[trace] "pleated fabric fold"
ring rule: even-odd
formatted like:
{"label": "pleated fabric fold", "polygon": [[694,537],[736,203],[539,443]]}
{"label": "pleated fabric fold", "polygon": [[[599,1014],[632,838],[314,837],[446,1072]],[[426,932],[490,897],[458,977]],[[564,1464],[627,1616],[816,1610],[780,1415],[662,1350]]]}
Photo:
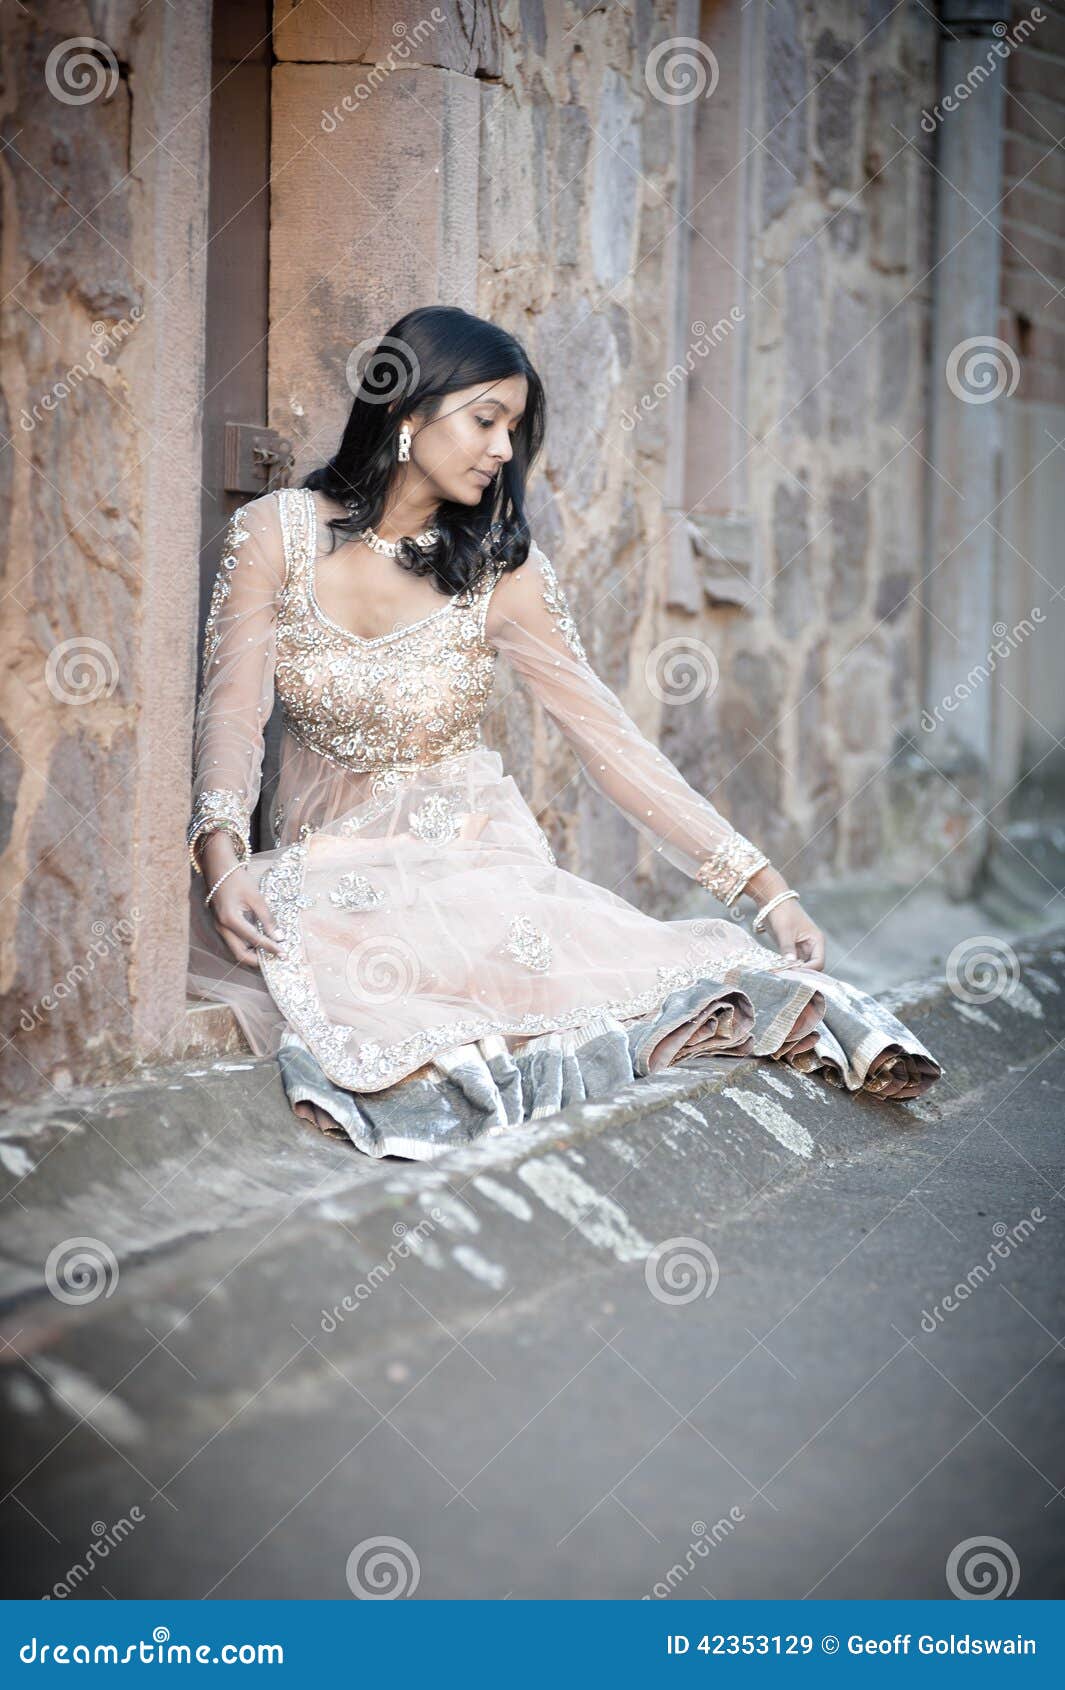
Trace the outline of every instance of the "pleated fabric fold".
{"label": "pleated fabric fold", "polygon": [[763,972],[736,967],[727,981],[703,979],[670,993],[656,1011],[627,1021],[602,1013],[578,1027],[519,1039],[496,1033],[441,1051],[424,1067],[391,1086],[371,1092],[349,1090],[329,1079],[315,1055],[293,1030],[284,1037],[279,1054],[283,1082],[294,1112],[329,1134],[347,1139],[369,1156],[425,1160],[553,1116],[575,1104],[615,1097],[620,1087],[671,1067],[722,1068],[748,1056],[765,1058],[823,1078],[836,1087],[901,1100],[918,1096],[941,1076],[941,1067],[906,1027],[873,998],[851,986],[813,971]]}

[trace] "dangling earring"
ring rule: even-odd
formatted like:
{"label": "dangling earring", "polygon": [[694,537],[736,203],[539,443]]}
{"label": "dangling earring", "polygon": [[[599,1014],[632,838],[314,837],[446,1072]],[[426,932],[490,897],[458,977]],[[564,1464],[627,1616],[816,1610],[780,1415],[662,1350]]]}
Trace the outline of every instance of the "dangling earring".
{"label": "dangling earring", "polygon": [[412,437],[409,426],[404,423],[399,431],[397,460],[404,463],[410,459],[410,449]]}

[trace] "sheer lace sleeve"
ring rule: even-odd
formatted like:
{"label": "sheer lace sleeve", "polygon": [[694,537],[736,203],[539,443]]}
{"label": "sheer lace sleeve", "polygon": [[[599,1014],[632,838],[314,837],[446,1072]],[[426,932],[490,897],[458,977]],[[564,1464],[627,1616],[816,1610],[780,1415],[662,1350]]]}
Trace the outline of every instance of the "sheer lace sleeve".
{"label": "sheer lace sleeve", "polygon": [[264,731],[273,703],[274,651],[277,599],[284,581],[284,546],[276,496],[266,495],[238,508],[229,521],[223,557],[214,583],[206,625],[200,695],[194,735],[193,810],[187,833],[192,867],[199,873],[198,848],[209,833],[221,829],[230,833],[242,859],[249,855],[249,821],[259,795]]}
{"label": "sheer lace sleeve", "polygon": [[586,776],[670,862],[695,879],[727,907],[737,900],[750,877],[769,860],[686,782],[674,765],[642,734],[614,694],[591,669],[564,594],[548,558],[535,544],[522,567],[501,577],[491,595],[486,620],[486,636],[544,706],[579,755]]}

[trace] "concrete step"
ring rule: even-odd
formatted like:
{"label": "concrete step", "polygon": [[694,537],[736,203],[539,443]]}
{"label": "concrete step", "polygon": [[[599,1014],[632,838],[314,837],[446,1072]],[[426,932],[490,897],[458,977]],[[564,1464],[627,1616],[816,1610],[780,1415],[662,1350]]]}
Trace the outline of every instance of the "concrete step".
{"label": "concrete step", "polygon": [[[551,1287],[578,1281],[607,1264],[648,1261],[657,1242],[754,1214],[812,1171],[833,1167],[877,1141],[914,1138],[1012,1067],[1038,1060],[1065,1034],[1065,949],[1061,942],[1019,948],[1020,980],[990,1003],[970,1004],[937,982],[895,989],[889,1001],[944,1064],[945,1076],[930,1097],[906,1106],[853,1097],[764,1061],[681,1067],[432,1164],[369,1161],[292,1118],[271,1064],[222,1062],[186,1070],[6,1125],[3,1143],[15,1216],[5,1239],[12,1296],[0,1325],[7,1346],[12,1471],[25,1471],[50,1451],[50,1469],[74,1476],[96,1434],[127,1453],[190,1420],[209,1437],[242,1402],[302,1356],[292,1381],[322,1366],[313,1343],[341,1329],[366,1354],[414,1358],[432,1335],[442,1298],[471,1323],[489,1302],[513,1298],[516,1310]],[[112,1259],[92,1300],[64,1304],[47,1290],[43,1264],[57,1244],[70,1239],[99,1240]],[[398,1325],[395,1301],[375,1294],[395,1276],[408,1288]]]}
{"label": "concrete step", "polygon": [[987,882],[981,901],[993,920],[1028,925],[1054,925],[1060,922],[1065,908],[1065,825],[1051,826],[1043,822],[1018,821],[1005,828],[1002,838],[996,838],[988,859]]}

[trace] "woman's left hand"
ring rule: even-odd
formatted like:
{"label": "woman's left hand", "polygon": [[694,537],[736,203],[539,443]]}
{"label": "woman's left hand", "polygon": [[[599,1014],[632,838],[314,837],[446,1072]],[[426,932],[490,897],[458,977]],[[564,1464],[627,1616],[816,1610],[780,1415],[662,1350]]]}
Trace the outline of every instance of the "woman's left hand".
{"label": "woman's left hand", "polygon": [[789,899],[776,907],[766,919],[766,924],[779,950],[785,958],[815,970],[823,970],[825,958],[825,936],[796,899]]}

